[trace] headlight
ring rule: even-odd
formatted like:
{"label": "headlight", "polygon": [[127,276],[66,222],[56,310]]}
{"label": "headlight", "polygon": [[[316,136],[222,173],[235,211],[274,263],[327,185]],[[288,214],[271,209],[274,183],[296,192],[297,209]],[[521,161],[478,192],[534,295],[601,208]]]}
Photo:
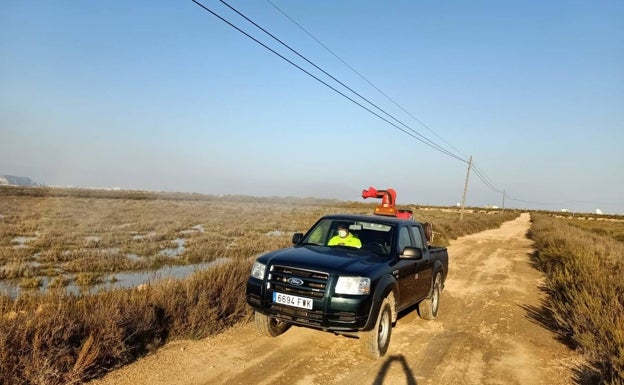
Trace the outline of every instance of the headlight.
{"label": "headlight", "polygon": [[260,280],[263,280],[265,275],[266,265],[256,261],[253,265],[251,272],[251,276]]}
{"label": "headlight", "polygon": [[343,294],[362,295],[370,293],[370,286],[371,282],[370,278],[364,277],[346,277],[340,276],[338,279],[335,290],[336,294]]}

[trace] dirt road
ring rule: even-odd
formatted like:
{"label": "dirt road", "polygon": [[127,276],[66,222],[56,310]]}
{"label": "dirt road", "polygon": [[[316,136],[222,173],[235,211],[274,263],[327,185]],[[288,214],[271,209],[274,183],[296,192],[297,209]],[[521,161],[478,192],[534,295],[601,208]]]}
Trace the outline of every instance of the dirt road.
{"label": "dirt road", "polygon": [[253,324],[240,325],[221,335],[198,341],[179,341],[171,343],[156,353],[117,371],[94,383],[98,385],[118,384],[125,385],[156,384],[178,385],[229,384],[282,384],[286,385],[339,384],[575,384],[575,369],[584,362],[581,357],[556,340],[555,336],[531,319],[527,309],[539,308],[541,295],[538,288],[543,276],[530,266],[531,241],[524,236],[529,227],[529,214],[522,214],[518,219],[504,224],[499,228],[464,237],[453,242],[449,248],[450,268],[445,290],[442,294],[438,320],[431,321],[420,320],[414,311],[399,319],[393,331],[390,347],[386,356],[376,361],[360,356],[358,340],[302,328],[294,327],[278,338],[258,337]]}

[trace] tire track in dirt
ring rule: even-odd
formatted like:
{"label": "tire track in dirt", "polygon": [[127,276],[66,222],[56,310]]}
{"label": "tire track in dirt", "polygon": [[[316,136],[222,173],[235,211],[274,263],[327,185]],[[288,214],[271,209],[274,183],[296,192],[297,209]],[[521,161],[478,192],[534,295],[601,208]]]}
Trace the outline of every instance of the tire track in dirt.
{"label": "tire track in dirt", "polygon": [[220,335],[197,341],[175,341],[155,353],[92,383],[96,385],[120,384],[125,385],[156,384],[188,385],[221,384],[282,384],[286,385],[345,384],[570,384],[575,382],[575,370],[585,363],[581,357],[559,342],[553,334],[532,320],[525,309],[539,307],[542,294],[538,289],[544,277],[530,265],[531,241],[525,237],[530,224],[528,214],[522,214],[518,219],[503,224],[500,228],[464,237],[452,242],[449,248],[450,267],[437,321],[420,320],[415,311],[403,315],[393,329],[390,347],[386,356],[374,362],[360,354],[358,340],[294,326],[279,338],[258,337],[253,324],[239,325]]}

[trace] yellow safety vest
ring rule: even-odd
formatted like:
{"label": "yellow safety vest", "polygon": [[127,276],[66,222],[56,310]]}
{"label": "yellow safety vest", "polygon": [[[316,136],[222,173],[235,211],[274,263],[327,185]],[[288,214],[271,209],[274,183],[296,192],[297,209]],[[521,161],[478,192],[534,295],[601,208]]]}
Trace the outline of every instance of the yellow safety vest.
{"label": "yellow safety vest", "polygon": [[341,245],[360,248],[362,245],[360,240],[352,234],[350,232],[347,237],[343,238],[337,235],[331,238],[329,242],[328,243],[329,246],[337,245]]}

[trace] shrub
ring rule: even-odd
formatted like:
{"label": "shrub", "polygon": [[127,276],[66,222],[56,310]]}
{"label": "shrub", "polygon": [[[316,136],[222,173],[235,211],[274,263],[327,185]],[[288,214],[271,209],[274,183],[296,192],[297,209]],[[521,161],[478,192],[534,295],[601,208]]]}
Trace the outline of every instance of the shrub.
{"label": "shrub", "polygon": [[577,227],[563,219],[557,219],[542,215],[534,215],[530,236],[534,240],[537,251],[535,255],[536,264],[547,276],[545,287],[548,297],[547,307],[557,332],[586,354],[589,358],[600,370],[603,384],[624,384],[624,259],[624,244],[606,235],[602,235],[598,232]]}

